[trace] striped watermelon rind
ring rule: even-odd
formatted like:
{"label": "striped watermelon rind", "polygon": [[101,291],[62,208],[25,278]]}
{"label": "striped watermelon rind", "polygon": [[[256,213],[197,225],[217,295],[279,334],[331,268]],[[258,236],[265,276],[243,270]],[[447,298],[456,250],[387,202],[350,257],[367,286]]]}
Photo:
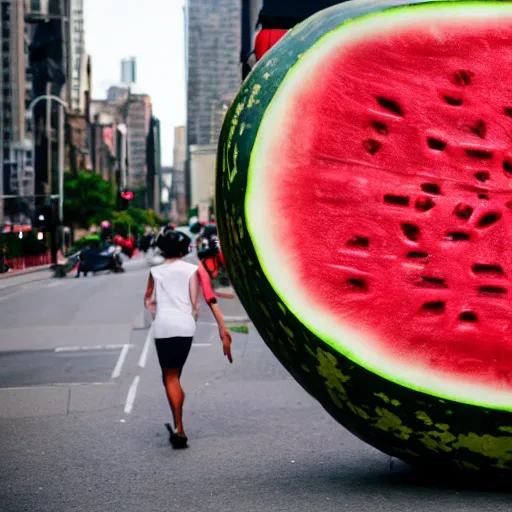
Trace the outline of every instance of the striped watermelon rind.
{"label": "striped watermelon rind", "polygon": [[[377,17],[384,22],[386,17],[401,15],[420,16],[424,9],[442,9],[453,16],[468,9],[496,8],[497,2],[400,2],[352,1],[320,12],[291,31],[265,55],[243,85],[228,113],[221,134],[218,151],[216,205],[219,232],[231,279],[239,297],[258,331],[274,354],[306,391],[316,398],[333,417],[360,438],[384,452],[415,464],[448,464],[470,471],[504,472],[512,468],[512,415],[506,410],[512,408],[507,404],[493,403],[491,407],[466,397],[443,396],[415,388],[410,382],[393,381],[393,375],[383,375],[369,369],[352,354],[343,352],[329,337],[315,331],[308,321],[306,312],[291,308],[272,280],[268,264],[262,264],[265,258],[261,237],[264,231],[253,226],[258,213],[251,201],[253,184],[258,180],[251,173],[262,154],[258,149],[260,130],[271,110],[280,107],[276,100],[284,83],[292,77],[296,66],[314,47],[318,48],[338,31],[342,31],[352,23],[364,24],[365,20]],[[256,231],[261,243],[254,244]]]}

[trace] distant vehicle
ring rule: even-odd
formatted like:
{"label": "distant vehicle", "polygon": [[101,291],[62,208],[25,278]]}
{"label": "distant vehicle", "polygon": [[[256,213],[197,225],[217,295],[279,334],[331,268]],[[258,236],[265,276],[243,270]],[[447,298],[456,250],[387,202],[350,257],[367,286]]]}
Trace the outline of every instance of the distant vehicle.
{"label": "distant vehicle", "polygon": [[107,271],[115,273],[122,273],[124,270],[119,248],[112,245],[105,249],[95,248],[84,249],[80,254],[76,278],[79,278],[82,272],[86,278],[89,272],[95,273],[103,271]]}

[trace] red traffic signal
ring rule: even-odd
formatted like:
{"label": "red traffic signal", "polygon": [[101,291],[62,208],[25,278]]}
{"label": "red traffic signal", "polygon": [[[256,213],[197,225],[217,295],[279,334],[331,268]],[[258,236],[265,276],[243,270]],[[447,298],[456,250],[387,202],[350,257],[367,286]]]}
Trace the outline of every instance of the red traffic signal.
{"label": "red traffic signal", "polygon": [[121,197],[124,199],[129,201],[133,200],[134,196],[133,192],[131,191],[125,191],[121,193]]}

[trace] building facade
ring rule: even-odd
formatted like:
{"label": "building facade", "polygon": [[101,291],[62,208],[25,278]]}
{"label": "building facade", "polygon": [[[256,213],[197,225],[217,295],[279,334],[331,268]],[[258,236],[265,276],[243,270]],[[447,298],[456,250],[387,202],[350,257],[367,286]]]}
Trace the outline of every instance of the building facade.
{"label": "building facade", "polygon": [[172,176],[172,184],[170,198],[171,196],[171,211],[176,222],[182,224],[186,224],[188,221],[188,208],[186,198],[186,189],[185,170],[173,169]]}
{"label": "building facade", "polygon": [[152,111],[151,100],[149,96],[145,94],[134,94],[130,93],[125,107],[126,115],[126,122],[128,138],[128,166],[127,185],[129,188],[138,189],[145,187],[147,178],[146,147],[146,138],[149,130]]}
{"label": "building facade", "polygon": [[187,92],[187,143],[188,147],[186,176],[188,201],[191,208],[203,201],[213,202],[213,193],[207,192],[214,190],[216,145],[225,114],[241,83],[240,55],[241,45],[241,0],[185,0],[185,45]]}
{"label": "building facade", "polygon": [[68,80],[70,81],[69,94],[69,108],[74,111],[84,112],[85,108],[85,94],[87,86],[87,57],[85,45],[84,14],[84,0],[70,0],[69,9],[69,18],[70,42],[69,55],[70,59],[69,64]]}
{"label": "building facade", "polygon": [[107,100],[92,100],[90,107],[90,141],[92,170],[97,174],[101,175],[103,179],[110,182],[115,186],[119,186],[117,173],[118,167],[117,162],[116,133],[118,126],[123,124],[124,121],[118,105]]}
{"label": "building facade", "polygon": [[188,217],[188,209],[186,183],[186,178],[185,174],[188,148],[187,150],[186,126],[179,126],[174,129],[173,163],[172,172],[172,185],[170,189],[170,209],[173,220],[182,224],[187,223]]}
{"label": "building facade", "polygon": [[239,63],[241,31],[241,0],[187,0],[185,4],[185,17],[187,84],[187,137],[189,145],[216,144],[225,110],[239,89],[241,76]]}
{"label": "building facade", "polygon": [[160,213],[166,219],[170,219],[174,221],[175,218],[171,209],[172,208],[171,201],[172,175],[172,167],[162,167],[161,171],[160,194],[160,203],[161,209]]}
{"label": "building facade", "polygon": [[147,163],[147,178],[146,182],[147,190],[147,206],[158,214],[160,211],[160,188],[162,167],[161,158],[161,141],[160,120],[153,115],[150,120],[150,126],[147,137],[146,149],[147,155],[146,159]]}
{"label": "building facade", "polygon": [[28,215],[28,204],[23,200],[21,205],[19,199],[12,196],[22,196],[28,198],[33,195],[34,170],[31,159],[31,147],[27,147],[26,136],[26,122],[25,113],[26,103],[30,98],[30,85],[26,81],[28,62],[28,49],[24,17],[24,0],[0,0],[0,30],[1,50],[0,73],[0,194],[0,225],[5,221],[22,220],[20,216]]}
{"label": "building facade", "polygon": [[127,86],[132,85],[136,83],[136,57],[129,57],[131,58],[121,60],[121,82]]}
{"label": "building facade", "polygon": [[160,198],[161,213],[165,218],[170,220],[175,223],[183,225],[187,224],[188,218],[188,210],[186,202],[185,190],[185,172],[171,167],[162,167],[161,175]]}
{"label": "building facade", "polygon": [[174,135],[173,158],[173,169],[181,171],[185,170],[187,155],[186,126],[179,126],[174,128]]}

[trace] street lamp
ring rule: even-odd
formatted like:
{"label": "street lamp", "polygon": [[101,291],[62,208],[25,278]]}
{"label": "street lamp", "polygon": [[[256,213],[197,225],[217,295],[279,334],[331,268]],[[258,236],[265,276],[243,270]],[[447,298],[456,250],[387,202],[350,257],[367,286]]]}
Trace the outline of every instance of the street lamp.
{"label": "street lamp", "polygon": [[[67,103],[57,96],[53,95],[41,95],[33,100],[30,104],[27,110],[32,120],[33,143],[32,148],[32,157],[33,165],[35,165],[35,142],[36,130],[33,112],[34,107],[42,100],[47,100],[47,109],[50,110],[51,101],[53,100],[60,104],[59,112],[58,135],[58,162],[59,184],[59,191],[58,195],[59,201],[59,218],[62,223],[63,219],[64,182],[64,115],[68,108]],[[53,181],[52,166],[50,165],[48,169],[48,180],[51,196],[53,192]],[[47,124],[46,128],[48,137],[51,132],[50,118],[47,114],[46,120]]]}

